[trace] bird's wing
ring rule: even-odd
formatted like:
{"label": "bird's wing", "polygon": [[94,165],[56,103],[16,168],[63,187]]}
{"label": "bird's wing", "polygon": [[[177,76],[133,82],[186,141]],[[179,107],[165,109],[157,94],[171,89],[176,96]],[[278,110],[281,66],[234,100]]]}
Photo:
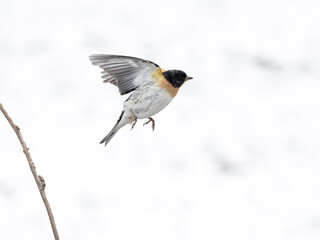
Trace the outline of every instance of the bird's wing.
{"label": "bird's wing", "polygon": [[150,61],[141,59],[127,56],[112,55],[102,54],[97,54],[89,56],[93,65],[96,65],[100,67],[104,70],[102,73],[102,77],[106,83],[110,83],[118,86],[119,90],[122,95],[126,94],[134,90],[143,84],[147,82],[152,80],[149,76],[152,71],[156,70],[160,66]]}

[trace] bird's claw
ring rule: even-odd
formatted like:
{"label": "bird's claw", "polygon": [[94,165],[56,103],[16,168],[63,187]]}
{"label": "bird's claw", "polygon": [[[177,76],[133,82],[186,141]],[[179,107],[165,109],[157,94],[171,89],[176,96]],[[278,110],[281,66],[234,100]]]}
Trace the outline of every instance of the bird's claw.
{"label": "bird's claw", "polygon": [[155,125],[155,121],[150,117],[149,116],[149,120],[143,124],[143,126],[150,123],[151,121],[152,123],[152,131],[154,131]]}
{"label": "bird's claw", "polygon": [[133,129],[137,122],[137,120],[136,118],[133,122],[132,120],[131,127],[131,131]]}

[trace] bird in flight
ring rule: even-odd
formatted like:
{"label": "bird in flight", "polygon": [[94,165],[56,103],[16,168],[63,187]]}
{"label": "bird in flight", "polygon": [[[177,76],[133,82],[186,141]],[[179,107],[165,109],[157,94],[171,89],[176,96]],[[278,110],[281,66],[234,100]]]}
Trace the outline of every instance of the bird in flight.
{"label": "bird in flight", "polygon": [[133,129],[138,119],[148,118],[149,120],[144,124],[152,123],[152,128],[154,131],[155,121],[151,117],[159,112],[167,106],[177,94],[183,83],[193,78],[186,75],[186,73],[180,70],[171,70],[165,71],[156,64],[150,61],[128,56],[101,54],[95,54],[90,56],[90,59],[93,65],[96,65],[103,69],[102,76],[105,83],[110,83],[117,86],[121,95],[132,93],[123,104],[123,109],[117,122],[109,133],[100,143],[108,144],[117,131],[126,125],[131,123]]}

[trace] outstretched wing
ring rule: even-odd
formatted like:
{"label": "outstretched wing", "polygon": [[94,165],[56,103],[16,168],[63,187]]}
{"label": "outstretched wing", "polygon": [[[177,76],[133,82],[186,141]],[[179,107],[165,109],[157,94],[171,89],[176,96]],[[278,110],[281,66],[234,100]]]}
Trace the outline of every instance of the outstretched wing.
{"label": "outstretched wing", "polygon": [[102,77],[106,83],[110,83],[118,86],[119,90],[122,95],[126,94],[134,90],[146,82],[151,81],[150,73],[155,70],[160,66],[150,61],[132,57],[126,56],[114,55],[100,54],[90,55],[90,59],[93,65],[96,65],[100,67],[104,70],[102,73]]}

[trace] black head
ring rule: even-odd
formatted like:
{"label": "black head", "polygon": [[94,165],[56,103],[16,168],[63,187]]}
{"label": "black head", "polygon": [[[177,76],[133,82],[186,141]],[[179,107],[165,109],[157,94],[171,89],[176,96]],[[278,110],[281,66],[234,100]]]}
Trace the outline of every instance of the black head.
{"label": "black head", "polygon": [[186,81],[192,79],[192,78],[187,76],[185,72],[178,70],[170,70],[163,72],[163,74],[166,79],[173,87],[177,88],[181,87],[182,84]]}

